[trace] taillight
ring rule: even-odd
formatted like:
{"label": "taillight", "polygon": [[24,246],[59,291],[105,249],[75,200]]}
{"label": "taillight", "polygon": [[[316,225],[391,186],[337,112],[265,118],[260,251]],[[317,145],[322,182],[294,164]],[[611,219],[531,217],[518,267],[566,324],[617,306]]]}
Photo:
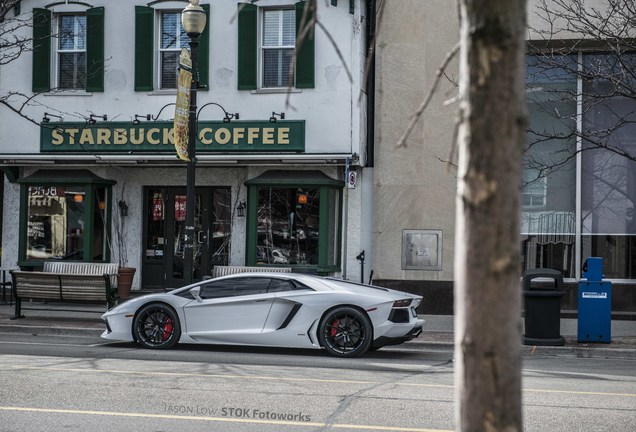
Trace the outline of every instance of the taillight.
{"label": "taillight", "polygon": [[393,306],[395,308],[400,308],[407,307],[411,304],[412,300],[413,299],[401,299],[403,300],[398,300],[394,301]]}

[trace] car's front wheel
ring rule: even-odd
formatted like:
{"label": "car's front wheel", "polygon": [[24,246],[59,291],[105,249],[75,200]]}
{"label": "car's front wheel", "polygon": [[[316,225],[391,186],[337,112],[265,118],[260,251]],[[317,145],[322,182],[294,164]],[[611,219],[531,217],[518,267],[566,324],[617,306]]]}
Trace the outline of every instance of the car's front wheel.
{"label": "car's front wheel", "polygon": [[166,305],[161,303],[152,303],[143,307],[136,316],[133,322],[133,331],[136,341],[145,348],[158,349],[165,349],[173,347],[178,341],[181,333],[179,320],[173,309]]}
{"label": "car's front wheel", "polygon": [[353,357],[361,355],[368,351],[371,345],[373,335],[372,324],[368,317],[362,312],[356,309],[349,307],[339,307],[326,314],[321,321],[319,329],[319,338],[321,344],[329,354],[340,357]]}

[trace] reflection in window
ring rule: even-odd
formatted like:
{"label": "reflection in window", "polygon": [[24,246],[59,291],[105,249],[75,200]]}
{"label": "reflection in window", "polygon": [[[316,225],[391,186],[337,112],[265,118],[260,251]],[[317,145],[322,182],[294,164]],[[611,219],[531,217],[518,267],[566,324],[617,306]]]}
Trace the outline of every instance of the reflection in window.
{"label": "reflection in window", "polygon": [[284,10],[264,10],[263,15],[262,54],[263,73],[262,82],[262,87],[286,87],[289,83],[290,68],[294,55],[296,34],[295,23],[295,11],[292,9]]}
{"label": "reflection in window", "polygon": [[165,89],[176,89],[177,85],[177,80],[179,57],[181,49],[188,46],[188,38],[183,29],[180,18],[180,12],[165,12],[161,14],[161,37],[159,58],[160,64],[160,88]]}
{"label": "reflection in window", "polygon": [[85,191],[83,187],[73,187],[53,186],[49,187],[29,186],[28,191],[28,202],[26,260],[60,259],[83,260],[85,215],[86,210]]}
{"label": "reflection in window", "polygon": [[229,261],[231,237],[232,209],[231,188],[214,188],[212,200],[212,224],[210,248],[211,246],[210,259],[211,266],[220,265],[228,265]]}
{"label": "reflection in window", "polygon": [[165,233],[166,225],[166,198],[163,189],[149,190],[148,197],[149,202],[148,205],[149,210],[146,215],[147,238],[146,243],[146,259],[153,260],[163,260],[166,243]]}
{"label": "reflection in window", "polygon": [[272,188],[264,187],[258,189],[257,222],[257,263],[264,264],[287,264],[318,265],[319,214],[320,208],[320,196],[318,188]]}
{"label": "reflection in window", "polygon": [[[526,89],[529,117],[528,145],[523,160],[522,210],[521,229],[524,251],[523,269],[547,267],[563,271],[565,277],[576,277],[575,259],[578,252],[582,262],[589,256],[603,257],[603,271],[607,278],[636,279],[636,219],[634,215],[636,203],[636,162],[624,156],[636,154],[636,103],[631,95],[635,83],[636,53],[609,54],[582,53],[580,65],[575,56],[544,55],[527,57]],[[576,216],[576,174],[580,174],[580,218]],[[574,251],[575,233],[578,225],[581,233],[579,251]],[[576,140],[579,136],[581,141],[580,165],[576,165]]]}
{"label": "reflection in window", "polygon": [[526,147],[522,161],[523,167],[521,197],[522,212],[521,219],[523,270],[535,268],[551,268],[561,271],[567,277],[574,277],[575,267],[574,242],[575,238],[576,180],[576,139],[575,135],[577,106],[576,97],[576,58],[572,56],[554,57],[548,62],[542,57],[529,56],[527,60],[526,79],[526,98],[528,106],[529,124]]}
{"label": "reflection in window", "polygon": [[[636,54],[611,55],[589,54],[584,56],[584,69],[589,79],[583,80],[583,134],[582,171],[581,222],[583,250],[582,260],[589,256],[599,256],[604,258],[603,272],[607,278],[636,278],[636,218],[634,214],[636,203],[636,162],[617,153],[636,154],[636,104],[633,98],[625,94],[625,88],[634,89],[633,71],[636,66]],[[606,150],[615,148],[617,152]]]}
{"label": "reflection in window", "polygon": [[86,15],[60,15],[58,19],[59,24],[58,43],[58,84],[60,88],[71,89],[84,89],[86,86]]}

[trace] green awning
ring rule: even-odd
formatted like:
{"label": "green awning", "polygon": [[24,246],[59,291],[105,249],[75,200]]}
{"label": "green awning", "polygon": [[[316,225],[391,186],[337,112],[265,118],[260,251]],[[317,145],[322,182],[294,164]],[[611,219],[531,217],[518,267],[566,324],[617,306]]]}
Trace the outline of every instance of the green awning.
{"label": "green awning", "polygon": [[110,185],[116,184],[116,181],[102,178],[88,170],[84,169],[76,170],[78,169],[66,169],[64,170],[39,170],[29,176],[17,180],[17,183],[22,184],[87,184]]}
{"label": "green awning", "polygon": [[317,170],[302,171],[296,170],[270,170],[255,178],[245,181],[244,184],[248,186],[281,186],[285,187],[294,186],[329,186],[341,188],[345,185],[344,181],[333,179],[322,172]]}

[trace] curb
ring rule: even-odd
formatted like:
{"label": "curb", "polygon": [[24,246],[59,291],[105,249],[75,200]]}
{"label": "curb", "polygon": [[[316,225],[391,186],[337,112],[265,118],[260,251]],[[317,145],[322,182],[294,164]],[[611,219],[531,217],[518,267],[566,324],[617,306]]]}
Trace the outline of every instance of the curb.
{"label": "curb", "polygon": [[[570,339],[566,338],[566,345],[562,346],[556,346],[522,345],[522,355],[530,357],[534,355],[553,356],[565,356],[586,358],[636,359],[636,348],[621,348],[616,346],[622,344],[619,340],[611,344],[594,344],[576,345],[579,343],[574,339]],[[454,351],[454,341],[437,341],[413,340],[398,346],[405,348],[436,351]]]}
{"label": "curb", "polygon": [[10,325],[0,324],[0,333],[25,334],[29,334],[34,336],[39,335],[65,335],[72,336],[95,337],[100,337],[104,330],[105,329],[99,328],[65,327],[57,327],[34,325]]}

